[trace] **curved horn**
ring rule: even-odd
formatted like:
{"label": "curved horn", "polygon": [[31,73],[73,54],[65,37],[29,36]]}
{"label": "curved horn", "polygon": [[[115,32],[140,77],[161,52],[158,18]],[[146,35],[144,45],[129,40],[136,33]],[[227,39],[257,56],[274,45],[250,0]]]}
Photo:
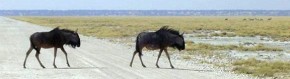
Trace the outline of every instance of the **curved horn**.
{"label": "curved horn", "polygon": [[60,26],[56,26],[55,29],[59,29]]}
{"label": "curved horn", "polygon": [[181,35],[185,34],[184,33],[184,32],[180,34]]}

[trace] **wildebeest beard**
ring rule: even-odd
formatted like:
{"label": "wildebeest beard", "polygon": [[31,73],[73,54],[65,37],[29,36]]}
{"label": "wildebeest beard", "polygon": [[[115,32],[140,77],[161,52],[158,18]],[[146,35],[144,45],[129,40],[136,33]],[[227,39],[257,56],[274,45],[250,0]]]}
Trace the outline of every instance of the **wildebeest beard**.
{"label": "wildebeest beard", "polygon": [[80,47],[80,39],[77,33],[72,34],[74,35],[65,35],[67,39],[66,38],[67,43],[66,41],[65,45],[69,45],[74,48],[76,47]]}
{"label": "wildebeest beard", "polygon": [[184,50],[185,47],[181,45],[177,44],[174,44],[169,47],[172,47],[178,49],[179,51]]}
{"label": "wildebeest beard", "polygon": [[80,47],[80,42],[76,40],[78,38],[74,38],[76,39],[71,40],[66,43],[66,45],[69,45],[74,48],[76,47]]}
{"label": "wildebeest beard", "polygon": [[74,48],[78,45],[77,42],[73,41],[69,41],[69,42],[65,44],[68,45],[69,45]]}

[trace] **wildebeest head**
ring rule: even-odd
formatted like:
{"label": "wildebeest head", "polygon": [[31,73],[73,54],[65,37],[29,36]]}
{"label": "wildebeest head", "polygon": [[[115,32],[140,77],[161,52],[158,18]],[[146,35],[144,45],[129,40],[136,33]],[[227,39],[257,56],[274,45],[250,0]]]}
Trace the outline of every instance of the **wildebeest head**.
{"label": "wildebeest head", "polygon": [[80,45],[81,45],[79,36],[77,32],[77,30],[73,32],[71,32],[71,35],[70,33],[69,38],[67,44],[71,45],[74,49],[76,47],[80,47]]}
{"label": "wildebeest head", "polygon": [[175,43],[174,41],[173,46],[174,47],[176,48],[180,51],[185,49],[185,43],[184,39],[183,34],[181,34],[177,36],[174,38]]}
{"label": "wildebeest head", "polygon": [[168,26],[164,26],[157,31],[156,32],[160,37],[161,35],[161,39],[162,37],[164,42],[165,41],[168,45],[169,44],[170,47],[176,48],[180,51],[185,49],[185,44],[183,34],[184,33],[180,34],[179,31],[172,29],[168,28]]}

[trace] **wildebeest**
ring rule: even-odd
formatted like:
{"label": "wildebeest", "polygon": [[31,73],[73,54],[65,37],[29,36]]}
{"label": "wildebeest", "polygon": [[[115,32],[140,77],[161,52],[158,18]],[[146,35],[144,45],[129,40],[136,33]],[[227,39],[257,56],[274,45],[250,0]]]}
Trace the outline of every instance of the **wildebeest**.
{"label": "wildebeest", "polygon": [[225,20],[228,20],[228,18],[225,18]]}
{"label": "wildebeest", "polygon": [[185,49],[185,44],[183,34],[180,34],[179,31],[173,30],[174,29],[169,29],[168,26],[164,26],[155,32],[145,32],[139,33],[136,39],[136,48],[133,54],[133,56],[130,65],[132,68],[132,65],[135,55],[138,53],[141,63],[143,67],[146,67],[143,62],[141,57],[142,55],[142,49],[145,47],[150,50],[155,50],[160,49],[156,63],[157,68],[159,68],[158,63],[160,57],[162,53],[162,51],[165,51],[165,53],[170,63],[171,68],[175,68],[174,67],[171,62],[169,55],[167,51],[167,48],[170,47],[176,48],[180,51]]}
{"label": "wildebeest", "polygon": [[31,35],[30,38],[30,47],[26,54],[26,56],[24,62],[23,67],[26,68],[26,62],[27,58],[33,49],[37,50],[35,55],[38,61],[42,68],[45,68],[39,59],[40,49],[43,48],[54,48],[54,59],[53,64],[54,68],[57,68],[55,64],[55,60],[57,52],[57,49],[60,48],[63,52],[65,54],[68,67],[70,67],[67,56],[67,53],[63,47],[63,45],[69,45],[74,48],[76,47],[80,47],[80,39],[78,34],[77,31],[73,31],[65,29],[59,29],[58,27],[48,32],[37,32]]}

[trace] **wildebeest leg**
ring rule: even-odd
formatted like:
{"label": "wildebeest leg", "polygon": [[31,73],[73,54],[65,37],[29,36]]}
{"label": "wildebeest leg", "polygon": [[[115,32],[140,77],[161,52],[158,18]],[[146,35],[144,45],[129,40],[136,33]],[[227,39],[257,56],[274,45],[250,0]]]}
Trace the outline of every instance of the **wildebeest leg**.
{"label": "wildebeest leg", "polygon": [[67,53],[63,47],[61,47],[61,49],[63,52],[65,54],[68,67],[70,67],[69,61],[68,60]]}
{"label": "wildebeest leg", "polygon": [[40,49],[42,48],[37,48],[36,50],[36,54],[35,55],[38,61],[42,68],[45,68],[39,59]]}
{"label": "wildebeest leg", "polygon": [[134,58],[137,53],[137,51],[134,51],[133,56],[131,60],[130,66],[132,67],[132,65]]}
{"label": "wildebeest leg", "polygon": [[26,61],[33,48],[31,47],[30,47],[26,54],[26,56],[24,62],[23,67],[26,68]]}
{"label": "wildebeest leg", "polygon": [[143,62],[141,56],[142,58],[142,51],[140,51],[138,55],[139,55],[139,58],[143,67],[146,67]]}
{"label": "wildebeest leg", "polygon": [[169,55],[167,51],[167,49],[165,49],[165,52],[169,61],[171,68],[175,68],[174,67],[171,62]]}
{"label": "wildebeest leg", "polygon": [[159,68],[158,62],[163,50],[164,49],[160,49],[156,63],[157,68]]}
{"label": "wildebeest leg", "polygon": [[54,68],[57,68],[56,64],[55,66],[55,61],[57,54],[57,48],[55,46],[54,51],[54,59],[53,64]]}

